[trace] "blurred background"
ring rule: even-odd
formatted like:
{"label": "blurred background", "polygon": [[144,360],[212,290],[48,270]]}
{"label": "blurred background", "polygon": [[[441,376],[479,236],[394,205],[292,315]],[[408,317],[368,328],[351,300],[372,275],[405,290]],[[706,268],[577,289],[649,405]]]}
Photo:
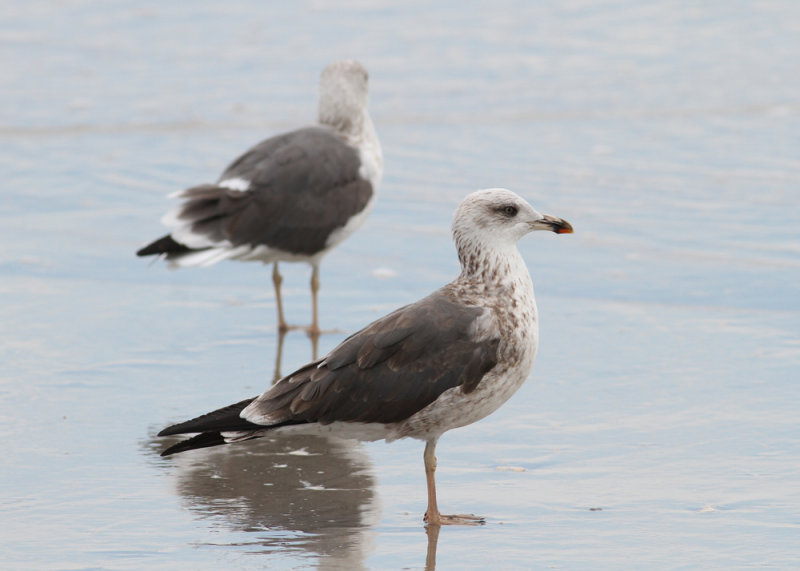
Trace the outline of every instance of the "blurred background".
{"label": "blurred background", "polygon": [[[539,357],[528,383],[499,411],[482,422],[444,435],[438,448],[440,505],[445,512],[474,512],[488,518],[482,528],[442,529],[435,549],[439,568],[788,568],[800,565],[800,435],[797,380],[800,369],[800,5],[791,1],[723,2],[568,0],[561,2],[126,2],[9,0],[0,7],[0,430],[5,447],[0,470],[0,546],[5,566],[16,569],[425,568],[431,547],[421,522],[426,501],[421,442],[353,444],[314,438],[267,440],[161,459],[155,433],[168,424],[259,393],[271,382],[278,346],[269,267],[237,263],[174,271],[134,256],[135,250],[164,231],[158,220],[174,203],[166,194],[216,178],[232,159],[261,139],[315,121],[317,74],[333,59],[356,58],[370,70],[371,113],[383,145],[385,170],[378,203],[363,227],[322,261],[321,324],[339,331],[320,338],[321,353],[383,313],[424,296],[459,272],[448,229],[454,207],[470,190],[504,186],[526,197],[538,210],[572,221],[574,236],[531,235],[519,243],[536,285],[542,326]],[[308,266],[284,264],[287,319],[309,321]],[[301,332],[289,332],[282,351],[284,374],[309,361],[311,344]]]}

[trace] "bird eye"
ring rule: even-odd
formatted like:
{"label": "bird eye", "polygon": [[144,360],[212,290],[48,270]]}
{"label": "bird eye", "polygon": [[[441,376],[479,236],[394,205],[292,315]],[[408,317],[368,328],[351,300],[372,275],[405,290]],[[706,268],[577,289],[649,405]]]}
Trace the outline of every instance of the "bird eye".
{"label": "bird eye", "polygon": [[507,205],[501,208],[501,212],[505,215],[509,217],[514,217],[518,212],[518,208],[515,206],[511,205]]}

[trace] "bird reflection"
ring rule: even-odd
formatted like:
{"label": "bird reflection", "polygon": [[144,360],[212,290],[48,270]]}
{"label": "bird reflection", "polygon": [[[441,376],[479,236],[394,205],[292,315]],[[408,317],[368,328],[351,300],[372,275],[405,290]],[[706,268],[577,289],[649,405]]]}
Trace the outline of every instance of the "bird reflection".
{"label": "bird reflection", "polygon": [[[284,347],[284,343],[288,330],[280,330],[279,328],[277,341],[275,363],[275,368],[273,378],[273,384],[282,378],[282,363]],[[318,332],[309,332],[307,335],[311,344],[311,361],[317,360],[318,356],[318,349],[320,333]]]}
{"label": "bird reflection", "polygon": [[376,484],[369,458],[360,444],[354,441],[307,435],[281,435],[280,439],[265,438],[251,446],[204,450],[163,463],[176,465],[176,489],[189,509],[203,518],[219,517],[234,530],[252,533],[257,552],[268,553],[298,548],[319,559],[318,567],[322,569],[361,569],[371,546],[372,527],[379,521],[380,511],[374,489]]}
{"label": "bird reflection", "polygon": [[[181,456],[167,463],[159,458],[159,465],[176,467],[176,489],[188,508],[202,519],[222,519],[233,531],[253,534],[253,540],[246,543],[258,554],[303,552],[316,559],[318,569],[365,569],[364,562],[372,547],[373,528],[381,519],[371,461],[360,443],[335,437],[297,434],[282,434],[276,437],[262,438],[248,446],[202,449],[189,456]],[[424,570],[435,571],[439,526],[430,524],[426,527],[427,545]],[[290,329],[278,332],[273,383],[282,378],[282,362],[286,336]],[[147,453],[157,456],[165,441],[154,437],[146,442]],[[317,360],[319,334],[306,333],[311,345],[311,360]]]}
{"label": "bird reflection", "polygon": [[435,571],[436,563],[436,556],[439,534],[441,526],[435,525],[430,525],[426,527],[427,541],[427,549],[425,567],[425,571]]}

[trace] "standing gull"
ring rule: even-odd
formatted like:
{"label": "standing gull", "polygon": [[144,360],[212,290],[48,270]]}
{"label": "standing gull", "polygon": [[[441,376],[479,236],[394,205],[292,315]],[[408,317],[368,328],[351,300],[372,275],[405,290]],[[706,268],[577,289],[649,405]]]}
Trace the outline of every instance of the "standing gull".
{"label": "standing gull", "polygon": [[319,333],[318,313],[319,267],[322,257],[359,227],[372,208],[382,173],[381,147],[368,111],[368,76],[363,66],[356,61],[344,60],[329,64],[320,75],[318,125],[303,128],[270,138],[253,147],[233,162],[214,184],[203,184],[175,193],[185,201],[161,220],[174,231],[139,250],[137,256],[164,255],[173,267],[211,265],[226,259],[272,263],[279,329],[285,332],[288,328],[283,311],[278,261],[305,262],[311,264],[312,323],[308,330],[313,336]]}
{"label": "standing gull", "polygon": [[311,363],[278,381],[263,394],[162,430],[159,436],[200,432],[196,436],[168,447],[161,455],[255,438],[285,431],[313,431],[366,440],[414,438],[426,441],[424,460],[428,491],[428,505],[424,520],[431,525],[480,522],[475,516],[444,516],[438,511],[435,487],[435,445],[444,431],[474,423],[497,409],[522,385],[532,369],[538,342],[538,317],[531,278],[516,245],[522,236],[536,229],[571,234],[572,226],[563,219],[540,214],[515,193],[504,189],[488,189],[469,194],[456,210],[452,229],[462,270],[458,278],[421,300],[394,311],[346,339],[322,359]]}

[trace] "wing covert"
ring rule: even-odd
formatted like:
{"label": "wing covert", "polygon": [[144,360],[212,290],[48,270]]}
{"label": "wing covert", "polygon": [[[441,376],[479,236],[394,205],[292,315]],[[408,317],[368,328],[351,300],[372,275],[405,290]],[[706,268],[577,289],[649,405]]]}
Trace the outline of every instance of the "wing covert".
{"label": "wing covert", "polygon": [[263,394],[243,412],[243,417],[252,422],[266,425],[293,420],[326,424],[337,421],[390,423],[404,420],[434,401],[446,390],[461,386],[466,393],[476,388],[485,374],[496,365],[499,338],[475,338],[473,324],[487,309],[455,303],[442,289],[418,302],[399,309],[346,339],[326,357],[288,376]]}

